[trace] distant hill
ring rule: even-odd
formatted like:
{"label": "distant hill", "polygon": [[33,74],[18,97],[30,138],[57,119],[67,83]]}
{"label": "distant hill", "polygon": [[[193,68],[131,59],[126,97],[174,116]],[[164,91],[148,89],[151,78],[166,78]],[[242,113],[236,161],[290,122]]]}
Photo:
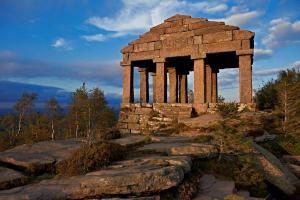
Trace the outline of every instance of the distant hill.
{"label": "distant hill", "polygon": [[[0,114],[4,114],[4,113],[12,111],[13,106],[20,97],[24,92],[34,92],[38,94],[38,99],[36,105],[36,110],[42,110],[44,106],[44,103],[52,97],[56,97],[58,101],[63,108],[66,108],[70,101],[71,92],[65,90],[61,88],[56,87],[46,86],[31,84],[15,82],[7,81],[0,81]],[[111,94],[107,94],[106,97],[108,104],[118,110],[121,99],[120,95]]]}

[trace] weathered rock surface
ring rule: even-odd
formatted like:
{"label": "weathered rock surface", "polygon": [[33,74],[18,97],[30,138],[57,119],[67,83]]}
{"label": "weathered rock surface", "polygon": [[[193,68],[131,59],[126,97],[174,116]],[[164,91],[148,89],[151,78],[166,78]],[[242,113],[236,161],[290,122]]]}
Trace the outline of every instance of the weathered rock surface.
{"label": "weathered rock surface", "polygon": [[253,145],[254,147],[258,152],[259,153],[257,157],[258,163],[261,167],[264,172],[265,175],[267,180],[271,183],[276,186],[288,195],[292,195],[296,193],[300,186],[300,182],[298,178],[286,167],[272,154],[268,151],[259,145],[255,143]]}
{"label": "weathered rock surface", "polygon": [[131,146],[135,146],[141,144],[145,141],[145,136],[141,135],[131,135],[117,139],[111,141],[114,142],[123,146],[129,147]]}
{"label": "weathered rock surface", "polygon": [[14,187],[15,187],[26,184],[27,180],[28,182],[28,177],[25,176],[21,173],[12,169],[7,168],[3,167],[0,167],[0,189],[8,189]]}
{"label": "weathered rock surface", "polygon": [[217,148],[213,145],[208,144],[192,143],[154,143],[143,146],[137,150],[144,151],[150,151],[155,152],[166,153],[170,155],[185,155],[194,156],[200,158],[212,158],[217,156],[218,152]]}
{"label": "weathered rock surface", "polygon": [[100,199],[103,200],[160,200],[160,197],[158,196],[152,196],[150,197],[136,197],[122,198],[110,198]]}
{"label": "weathered rock surface", "polygon": [[81,147],[82,142],[78,140],[72,139],[67,140],[49,141],[44,141],[36,143],[32,145],[26,144],[18,146],[12,149],[7,150],[3,152],[0,152],[0,162],[12,165],[23,169],[27,172],[36,174],[42,172],[50,171],[55,164],[70,157],[74,151]]}
{"label": "weathered rock surface", "polygon": [[176,143],[189,142],[193,141],[194,137],[190,137],[176,136],[151,136],[151,138],[152,142],[169,143]]}
{"label": "weathered rock surface", "polygon": [[177,186],[184,178],[184,174],[189,172],[191,169],[191,158],[184,156],[172,156],[168,157],[158,156],[151,156],[147,157],[128,160],[119,162],[105,169],[86,174],[87,175],[59,179],[45,180],[39,183],[2,191],[0,193],[0,199],[6,200],[13,199],[74,199],[91,198],[95,197],[99,198],[103,195],[131,195],[142,196],[142,194],[151,194],[158,193],[164,190]]}

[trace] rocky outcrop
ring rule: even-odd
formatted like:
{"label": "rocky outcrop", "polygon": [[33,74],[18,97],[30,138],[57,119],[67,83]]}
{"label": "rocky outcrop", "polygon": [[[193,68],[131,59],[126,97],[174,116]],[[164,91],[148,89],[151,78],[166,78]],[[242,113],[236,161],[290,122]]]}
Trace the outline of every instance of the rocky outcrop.
{"label": "rocky outcrop", "polygon": [[278,159],[272,154],[268,151],[259,145],[255,143],[253,145],[254,147],[258,153],[257,159],[259,165],[263,171],[268,181],[280,189],[285,193],[288,195],[293,195],[296,193],[300,186],[300,182],[298,178],[292,173],[291,173],[289,169],[282,164],[279,159]]}
{"label": "rocky outcrop", "polygon": [[169,155],[184,155],[193,156],[199,158],[212,158],[217,156],[218,155],[218,151],[216,147],[214,145],[197,143],[153,143],[144,146],[138,149],[139,151],[167,153]]}
{"label": "rocky outcrop", "polygon": [[11,169],[4,167],[0,167],[0,190],[7,189],[14,187],[20,186],[26,184],[28,181],[28,177],[19,172],[12,169]]}
{"label": "rocky outcrop", "polygon": [[37,174],[45,172],[52,170],[55,164],[70,157],[74,151],[75,151],[80,147],[82,143],[78,140],[72,139],[67,140],[49,141],[40,142],[30,145],[31,144],[26,144],[18,146],[12,149],[7,150],[3,152],[0,152],[0,162],[10,165],[12,165],[18,168],[22,169],[31,174]]}
{"label": "rocky outcrop", "polygon": [[85,175],[59,179],[45,180],[39,183],[2,191],[0,193],[0,199],[6,200],[13,199],[69,199],[98,198],[105,195],[130,195],[143,196],[143,194],[157,194],[162,191],[169,189],[178,185],[183,179],[185,174],[191,171],[191,158],[184,156],[172,156],[168,157],[158,156],[150,156],[148,157],[132,159],[119,162],[105,169],[89,173]]}

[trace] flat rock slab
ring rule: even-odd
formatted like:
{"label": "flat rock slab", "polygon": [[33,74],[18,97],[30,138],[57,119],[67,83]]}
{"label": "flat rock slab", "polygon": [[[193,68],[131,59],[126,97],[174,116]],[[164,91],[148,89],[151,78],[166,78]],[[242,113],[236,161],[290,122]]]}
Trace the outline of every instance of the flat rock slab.
{"label": "flat rock slab", "polygon": [[21,145],[3,152],[0,152],[0,162],[18,167],[25,170],[26,172],[36,174],[43,172],[50,171],[55,164],[70,157],[74,151],[80,148],[82,143],[78,140],[72,139],[67,139],[69,140],[48,141],[39,142],[31,145],[27,144]]}
{"label": "flat rock slab", "polygon": [[119,144],[123,146],[130,147],[130,146],[134,146],[142,144],[145,140],[145,136],[141,135],[131,135],[121,138],[112,140],[112,142]]}
{"label": "flat rock slab", "polygon": [[194,156],[200,158],[212,158],[217,156],[218,152],[217,148],[213,145],[208,144],[192,143],[153,143],[144,146],[138,149],[140,151],[148,151],[155,152],[166,153],[170,155],[183,155]]}
{"label": "flat rock slab", "polygon": [[194,140],[194,137],[190,137],[178,136],[151,136],[151,138],[152,142],[169,143],[177,143],[190,142]]}
{"label": "flat rock slab", "polygon": [[264,173],[267,180],[271,183],[276,186],[280,189],[286,194],[289,195],[293,195],[298,192],[298,191],[300,187],[300,180],[285,166],[271,153],[259,145],[255,143],[253,145],[255,149],[258,153],[257,158],[257,162],[258,164],[262,169]]}
{"label": "flat rock slab", "polygon": [[80,199],[98,197],[98,198],[104,195],[120,195],[143,196],[140,194],[154,194],[175,187],[182,182],[185,173],[191,172],[191,158],[184,156],[171,156],[167,157],[161,156],[148,156],[150,157],[139,158],[118,162],[105,169],[89,173],[85,175],[59,179],[45,180],[39,183],[20,187],[8,190],[0,191],[0,200],[21,199],[35,200],[40,199]]}
{"label": "flat rock slab", "polygon": [[28,182],[28,177],[19,172],[12,169],[7,168],[3,167],[0,167],[0,188],[1,190],[19,186],[26,184],[27,180]]}
{"label": "flat rock slab", "polygon": [[120,198],[110,198],[100,199],[103,200],[160,200],[160,197],[158,196],[152,196],[150,197],[136,197]]}

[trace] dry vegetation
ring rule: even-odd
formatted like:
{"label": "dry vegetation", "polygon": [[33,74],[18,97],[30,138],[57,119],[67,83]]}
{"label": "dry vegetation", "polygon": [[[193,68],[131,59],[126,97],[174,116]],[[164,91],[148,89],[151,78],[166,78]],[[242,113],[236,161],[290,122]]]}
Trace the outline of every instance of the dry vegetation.
{"label": "dry vegetation", "polygon": [[91,171],[101,168],[110,164],[111,162],[122,159],[126,154],[127,151],[126,148],[118,144],[102,141],[91,145],[85,144],[78,150],[68,159],[59,163],[57,167],[57,174],[63,176],[71,176],[85,174]]}

